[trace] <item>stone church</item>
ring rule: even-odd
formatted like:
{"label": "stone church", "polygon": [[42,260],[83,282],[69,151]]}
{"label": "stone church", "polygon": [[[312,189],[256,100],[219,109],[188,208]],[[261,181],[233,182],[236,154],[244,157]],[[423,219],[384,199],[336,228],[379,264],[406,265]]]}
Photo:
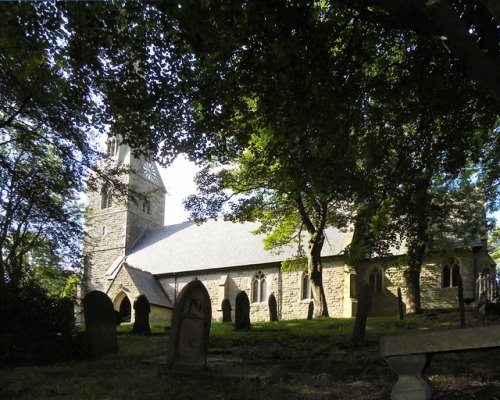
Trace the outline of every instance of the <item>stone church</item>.
{"label": "stone church", "polygon": [[[250,317],[252,321],[269,320],[268,300],[272,294],[276,300],[279,319],[306,319],[311,298],[310,281],[305,269],[286,272],[281,269],[281,262],[294,256],[296,250],[293,246],[276,253],[263,250],[263,236],[251,233],[259,225],[252,223],[235,223],[219,220],[198,225],[190,221],[164,227],[165,203],[165,188],[156,165],[152,159],[134,156],[129,147],[111,139],[107,143],[107,162],[131,167],[122,180],[130,188],[145,195],[139,200],[118,198],[112,187],[103,187],[100,191],[89,193],[90,211],[86,221],[87,239],[84,247],[85,257],[83,293],[96,289],[107,294],[124,322],[133,320],[133,304],[139,295],[145,295],[151,304],[150,321],[169,321],[179,291],[189,282],[195,279],[202,281],[211,296],[213,320],[222,321],[224,301],[226,316],[229,311],[234,322],[235,296],[241,291],[247,292],[251,305]],[[431,258],[425,259],[421,274],[422,307],[426,309],[457,308],[457,277],[461,272],[465,299],[470,302],[477,300],[476,280],[480,275],[494,272],[494,264],[486,251],[486,241],[477,240],[469,250],[457,248],[453,256],[437,253]],[[329,228],[322,253],[324,286],[330,317],[353,317],[356,311],[355,273],[342,253],[351,240],[351,233]],[[397,292],[399,287],[405,293],[402,259],[402,250],[395,250],[391,256],[371,260],[367,269],[372,295],[371,315],[398,315]]]}

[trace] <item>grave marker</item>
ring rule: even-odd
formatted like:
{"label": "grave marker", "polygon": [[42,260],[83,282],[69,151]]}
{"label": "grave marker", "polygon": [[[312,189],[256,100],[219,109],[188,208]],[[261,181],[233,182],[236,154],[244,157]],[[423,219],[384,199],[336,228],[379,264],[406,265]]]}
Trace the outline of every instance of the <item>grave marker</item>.
{"label": "grave marker", "polygon": [[118,351],[117,339],[115,327],[115,312],[111,300],[105,293],[95,290],[88,292],[83,301],[86,332],[88,347],[88,351],[91,356],[97,356],[110,353],[114,353]]}
{"label": "grave marker", "polygon": [[222,321],[223,323],[232,322],[231,313],[231,309],[232,311],[230,300],[227,298],[226,298],[222,301],[222,305],[221,305],[223,317]]}
{"label": "grave marker", "polygon": [[248,330],[251,328],[250,319],[250,304],[248,296],[245,291],[240,291],[237,295],[235,301],[235,330],[239,331],[244,330]]}
{"label": "grave marker", "polygon": [[268,303],[269,308],[270,320],[271,322],[278,321],[278,317],[277,302],[275,297],[273,293],[269,296]]}
{"label": "grave marker", "polygon": [[167,366],[173,372],[199,370],[206,367],[209,334],[211,322],[211,303],[209,295],[204,285],[198,279],[187,284],[180,292],[173,311],[168,352],[167,357]]}
{"label": "grave marker", "polygon": [[132,333],[150,333],[151,329],[149,324],[150,304],[146,296],[141,294],[135,301],[133,306],[135,314],[135,318]]}

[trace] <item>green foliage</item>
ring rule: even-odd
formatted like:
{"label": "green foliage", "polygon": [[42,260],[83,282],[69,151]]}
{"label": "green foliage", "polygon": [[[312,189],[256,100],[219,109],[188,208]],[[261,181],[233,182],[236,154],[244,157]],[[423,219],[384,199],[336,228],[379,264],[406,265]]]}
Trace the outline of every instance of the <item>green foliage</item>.
{"label": "green foliage", "polygon": [[489,238],[488,237],[489,252],[491,256],[497,264],[497,266],[500,262],[500,227],[495,227],[492,232]]}
{"label": "green foliage", "polygon": [[17,287],[9,283],[2,286],[0,293],[0,312],[2,316],[2,322],[0,326],[0,336],[2,340],[2,346],[0,350],[0,365],[4,365],[31,362],[43,363],[58,360],[80,357],[83,353],[83,344],[78,337],[72,337],[75,328],[74,311],[74,302],[70,299],[50,295],[34,281],[24,282],[23,287]]}
{"label": "green foliage", "polygon": [[281,262],[281,270],[284,272],[289,272],[306,269],[307,263],[307,259],[303,258],[296,258],[292,259],[288,259]]}
{"label": "green foliage", "polygon": [[68,161],[66,154],[46,140],[43,136],[27,141],[24,133],[14,128],[8,128],[0,133],[0,139],[3,143],[0,147],[0,163],[3,171],[0,177],[0,243],[1,247],[0,268],[0,281],[21,284],[22,279],[31,268],[37,265],[44,267],[55,267],[63,262],[77,264],[82,230],[81,221],[82,211],[77,190],[81,188],[81,175],[78,164]]}

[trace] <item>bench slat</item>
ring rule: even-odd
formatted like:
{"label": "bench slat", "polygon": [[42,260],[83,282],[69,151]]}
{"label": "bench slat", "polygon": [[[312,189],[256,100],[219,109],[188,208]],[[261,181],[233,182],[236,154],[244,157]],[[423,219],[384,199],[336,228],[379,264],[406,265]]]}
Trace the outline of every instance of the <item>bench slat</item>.
{"label": "bench slat", "polygon": [[410,354],[421,354],[440,353],[454,351],[500,347],[500,325],[492,325],[490,326],[456,329],[426,332],[404,335],[385,336],[380,338],[380,354],[385,357]]}

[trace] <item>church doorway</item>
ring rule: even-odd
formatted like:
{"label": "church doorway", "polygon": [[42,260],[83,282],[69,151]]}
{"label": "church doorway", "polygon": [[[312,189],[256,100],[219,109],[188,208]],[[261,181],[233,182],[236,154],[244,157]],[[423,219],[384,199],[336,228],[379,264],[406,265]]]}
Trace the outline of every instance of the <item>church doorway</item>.
{"label": "church doorway", "polygon": [[120,309],[119,311],[121,319],[121,322],[130,322],[131,320],[131,304],[127,296],[122,301],[120,305]]}
{"label": "church doorway", "polygon": [[131,322],[131,309],[132,311],[131,303],[127,296],[122,291],[116,298],[114,303],[115,305],[115,310],[117,310],[119,314],[120,319],[120,323],[127,322]]}

